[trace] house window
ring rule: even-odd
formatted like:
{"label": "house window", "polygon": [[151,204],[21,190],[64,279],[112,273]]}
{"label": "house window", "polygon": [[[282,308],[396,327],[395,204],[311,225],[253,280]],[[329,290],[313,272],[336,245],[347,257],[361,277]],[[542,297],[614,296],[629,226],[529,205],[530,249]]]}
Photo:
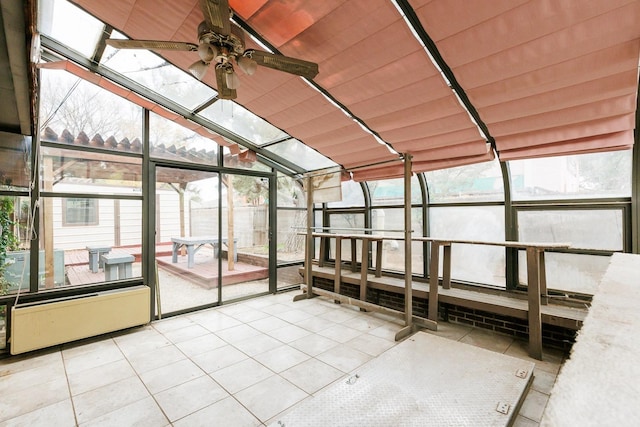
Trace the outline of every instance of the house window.
{"label": "house window", "polygon": [[98,225],[98,199],[72,198],[63,199],[63,226],[85,226]]}

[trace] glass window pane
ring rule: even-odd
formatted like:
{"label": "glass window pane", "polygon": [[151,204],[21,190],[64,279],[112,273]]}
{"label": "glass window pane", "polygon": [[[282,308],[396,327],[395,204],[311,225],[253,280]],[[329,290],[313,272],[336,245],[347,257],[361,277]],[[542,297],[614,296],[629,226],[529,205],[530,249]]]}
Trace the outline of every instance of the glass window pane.
{"label": "glass window pane", "polygon": [[17,292],[19,288],[23,292],[29,292],[29,283],[30,271],[28,255],[25,259],[25,253],[29,253],[30,242],[31,238],[30,231],[30,206],[28,197],[0,196],[0,294]]}
{"label": "glass window pane", "polygon": [[47,141],[86,145],[120,151],[124,150],[141,153],[142,127],[142,108],[93,84],[80,79],[64,71],[42,69],[41,74],[40,121],[42,130],[41,139]]}
{"label": "glass window pane", "polygon": [[364,206],[364,195],[360,183],[351,180],[349,181],[343,181],[341,185],[342,185],[342,201],[338,202],[334,202],[328,203],[328,207],[332,208],[345,207],[351,207]]}
{"label": "glass window pane", "polygon": [[162,117],[154,113],[150,113],[150,134],[149,138],[150,146],[150,157],[175,161],[211,165],[218,165],[218,153],[219,147],[216,142],[178,124]]}
{"label": "glass window pane", "polygon": [[[545,252],[546,281],[548,289],[581,294],[592,295],[594,294],[610,262],[610,256],[603,256],[580,254]],[[519,251],[519,283],[523,286],[527,286],[527,276],[526,251]]]}
{"label": "glass window pane", "polygon": [[227,146],[222,146],[223,154],[223,166],[231,168],[249,170],[261,172],[271,172],[272,170],[270,166],[268,166],[259,160],[260,159],[253,160],[249,158],[244,158],[239,154],[232,154],[230,150]]}
{"label": "glass window pane", "polygon": [[[382,269],[403,272],[405,271],[405,256],[404,235],[404,231],[374,231],[372,234],[398,238],[400,240],[384,240],[383,245]],[[404,222],[404,208],[388,208],[386,209],[373,209],[372,214],[373,228],[376,230],[402,229]],[[412,242],[412,274],[423,274],[423,246],[421,242]],[[413,236],[423,236],[422,221],[422,208],[414,208],[412,211],[412,224]],[[374,244],[372,248],[373,259],[375,260],[376,248]]]}
{"label": "glass window pane", "polygon": [[[429,207],[429,236],[450,239],[492,241],[501,241],[505,240],[504,208],[500,206],[462,206],[458,207]],[[477,283],[505,287],[505,251],[504,247],[492,246],[453,244],[452,249],[452,278]]]}
{"label": "glass window pane", "polygon": [[281,173],[277,173],[277,207],[297,207],[306,208],[306,198],[301,182]]}
{"label": "glass window pane", "polygon": [[[364,228],[364,214],[352,213],[344,213],[340,214],[330,214],[329,218],[330,222],[331,228],[325,231],[331,233],[352,234],[361,234],[364,232],[358,229]],[[342,242],[342,261],[351,261],[351,255],[350,240],[345,238]],[[356,243],[356,261],[360,262],[362,255],[362,241],[358,240]],[[335,258],[335,239],[330,239],[329,258]]]}
{"label": "glass window pane", "polygon": [[142,159],[133,157],[112,155],[51,147],[42,147],[42,190],[49,192],[58,192],[88,194],[104,194],[141,195],[142,181]]}
{"label": "glass window pane", "polygon": [[520,211],[518,211],[518,226],[519,240],[525,242],[547,242],[570,243],[573,248],[619,251],[624,250],[624,230],[623,211],[619,209],[585,209],[579,210]]}
{"label": "glass window pane", "polygon": [[286,160],[295,164],[306,170],[316,170],[336,166],[336,163],[332,161],[315,150],[295,139],[289,139],[289,140],[266,147],[266,150],[274,153]]}
{"label": "glass window pane", "polygon": [[[374,181],[368,181],[367,183],[371,195],[372,205],[404,205],[404,178],[398,178],[396,179]],[[417,177],[415,174],[411,179],[411,203],[421,203],[422,199],[419,182]]]}
{"label": "glass window pane", "polygon": [[501,168],[498,160],[494,161],[428,172],[424,173],[427,183],[430,203],[463,202],[494,201],[504,201],[504,193]]}
{"label": "glass window pane", "polygon": [[[50,197],[44,197],[42,207],[41,239],[53,238],[53,252],[48,254],[44,249],[40,251],[40,270],[39,289],[51,289],[69,286],[78,286],[132,278],[141,277],[142,205],[141,200],[97,199],[87,199]],[[114,265],[101,263],[103,254],[117,255]],[[68,223],[68,212],[75,209],[76,224]],[[86,216],[82,214],[82,208],[90,211]],[[91,223],[82,220],[87,218],[92,219]],[[122,270],[118,269],[119,263],[123,266]]]}
{"label": "glass window pane", "polygon": [[97,43],[104,29],[104,24],[95,18],[65,0],[40,0],[38,6],[39,17],[38,28],[40,32],[53,38],[88,58],[93,57]]}
{"label": "glass window pane", "polygon": [[512,183],[513,200],[554,199],[617,197],[631,197],[632,150],[621,151],[523,160],[509,162],[509,166]]}
{"label": "glass window pane", "polygon": [[31,153],[31,138],[16,134],[0,132],[0,190],[25,190],[29,188],[30,177]]}
{"label": "glass window pane", "polygon": [[199,114],[208,119],[257,145],[261,145],[287,137],[289,136],[282,131],[238,104],[230,100],[218,100],[210,106],[203,110]]}
{"label": "glass window pane", "polygon": [[67,199],[63,199],[62,214],[62,226],[88,226],[99,225],[99,216],[97,199],[69,198]]}
{"label": "glass window pane", "polygon": [[278,209],[277,214],[277,225],[278,229],[277,238],[277,258],[278,262],[282,262],[299,261],[304,259],[305,251],[305,237],[299,233],[305,233],[306,223],[306,210],[298,209]]}
{"label": "glass window pane", "polygon": [[[117,49],[107,46],[101,60],[101,64],[145,87],[190,110],[194,109],[218,94],[215,90],[199,81],[190,74],[171,64],[157,54],[145,49]],[[110,38],[126,38],[121,34],[114,32]]]}

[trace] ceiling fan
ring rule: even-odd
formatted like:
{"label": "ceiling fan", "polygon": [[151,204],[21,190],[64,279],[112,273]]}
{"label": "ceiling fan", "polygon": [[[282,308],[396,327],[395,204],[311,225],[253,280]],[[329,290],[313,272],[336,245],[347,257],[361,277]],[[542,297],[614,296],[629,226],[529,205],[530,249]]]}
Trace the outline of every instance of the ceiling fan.
{"label": "ceiling fan", "polygon": [[253,49],[245,49],[244,32],[240,27],[230,21],[231,13],[227,0],[200,0],[200,4],[205,20],[198,26],[198,44],[186,42],[166,41],[106,39],[106,44],[118,49],[143,49],[192,51],[198,53],[200,59],[189,67],[189,71],[201,81],[210,66],[215,68],[218,92],[221,99],[234,99],[238,96],[236,90],[241,83],[234,69],[234,62],[246,75],[251,75],[255,72],[258,65],[312,79],[318,74],[318,65],[312,62]]}

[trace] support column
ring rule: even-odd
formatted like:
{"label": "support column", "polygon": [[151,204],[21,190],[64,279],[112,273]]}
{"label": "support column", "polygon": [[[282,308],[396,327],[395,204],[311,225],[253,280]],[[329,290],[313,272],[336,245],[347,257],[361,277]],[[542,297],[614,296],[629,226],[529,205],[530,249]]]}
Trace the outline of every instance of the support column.
{"label": "support column", "polygon": [[395,339],[399,340],[413,333],[414,329],[413,325],[412,276],[412,239],[411,192],[411,183],[412,155],[408,153],[404,155],[404,234],[405,256],[405,296],[405,327],[396,334]]}
{"label": "support column", "polygon": [[535,359],[542,360],[542,334],[540,288],[540,269],[541,263],[540,255],[541,251],[536,248],[529,247],[526,249],[527,255],[528,294],[528,315],[529,337],[529,355]]}
{"label": "support column", "polygon": [[[306,206],[307,210],[306,244],[305,251],[305,268],[306,298],[313,298],[312,279],[312,263],[313,241],[312,230],[314,218],[313,215],[313,194],[312,181],[311,177],[306,177],[305,179],[307,198],[307,202]],[[296,296],[293,300],[296,301],[305,298],[304,294]]]}

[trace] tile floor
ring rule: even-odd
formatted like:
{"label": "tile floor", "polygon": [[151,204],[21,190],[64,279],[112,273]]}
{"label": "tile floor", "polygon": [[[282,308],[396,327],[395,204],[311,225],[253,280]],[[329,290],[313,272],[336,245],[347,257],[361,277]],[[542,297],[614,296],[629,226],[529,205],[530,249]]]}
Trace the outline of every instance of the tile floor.
{"label": "tile floor", "polygon": [[[338,305],[324,298],[292,302],[293,292],[254,299],[239,303],[155,322],[150,325],[56,348],[0,360],[0,426],[262,426],[275,421],[278,415],[395,345],[394,335],[402,326],[400,322],[383,315],[359,312],[354,306]],[[546,350],[543,362],[536,361],[535,379],[516,421],[515,426],[536,426],[541,418],[564,356],[560,353]],[[467,326],[440,323],[438,335],[528,360],[526,343]]]}

